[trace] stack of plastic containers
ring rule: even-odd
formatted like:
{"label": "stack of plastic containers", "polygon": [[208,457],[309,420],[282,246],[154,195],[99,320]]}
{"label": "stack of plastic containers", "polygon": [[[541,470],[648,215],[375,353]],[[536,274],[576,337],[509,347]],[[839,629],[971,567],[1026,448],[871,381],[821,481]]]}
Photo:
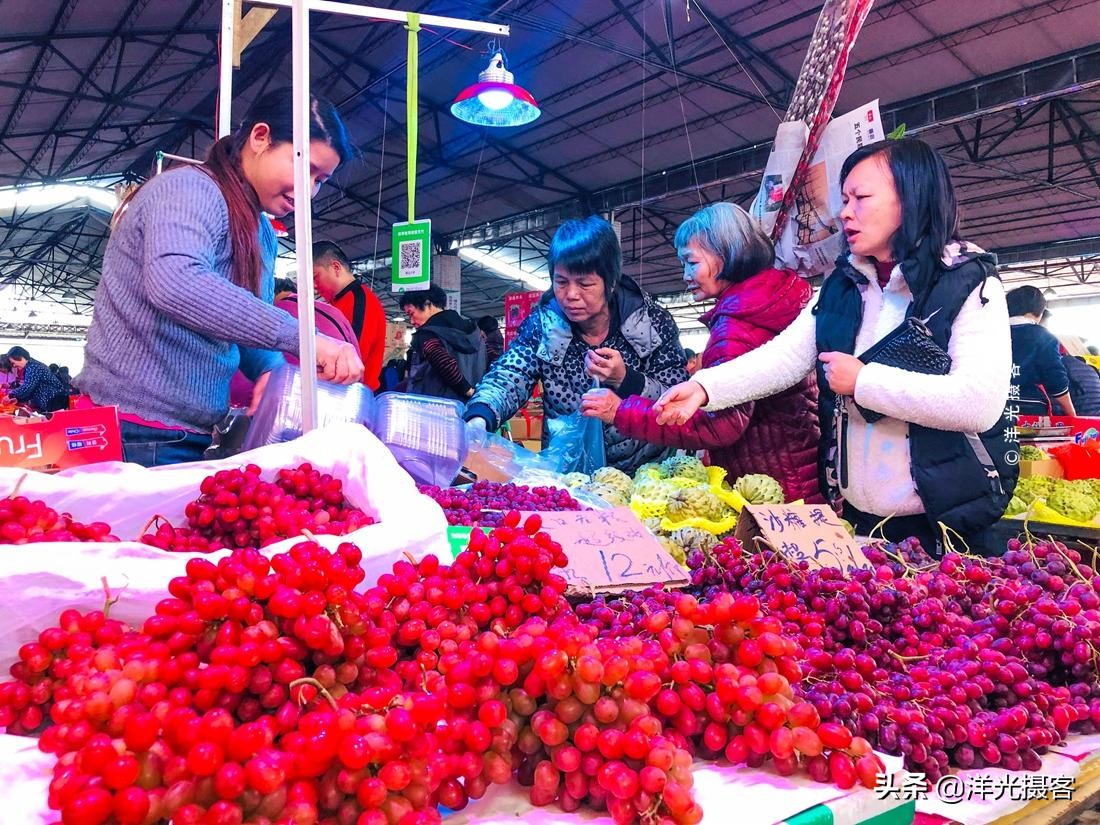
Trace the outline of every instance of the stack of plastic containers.
{"label": "stack of plastic containers", "polygon": [[386,393],[376,398],[376,407],[371,428],[375,435],[388,446],[402,467],[419,483],[448,486],[458,473],[467,455],[466,425],[462,418],[463,406],[459,401],[410,394]]}
{"label": "stack of plastic containers", "polygon": [[[248,450],[274,443],[289,441],[302,435],[302,386],[300,369],[288,365],[273,372],[249,427],[243,449]],[[376,401],[370,389],[361,383],[344,386],[322,381],[317,381],[317,427],[322,428],[333,424],[351,422],[370,426]]]}

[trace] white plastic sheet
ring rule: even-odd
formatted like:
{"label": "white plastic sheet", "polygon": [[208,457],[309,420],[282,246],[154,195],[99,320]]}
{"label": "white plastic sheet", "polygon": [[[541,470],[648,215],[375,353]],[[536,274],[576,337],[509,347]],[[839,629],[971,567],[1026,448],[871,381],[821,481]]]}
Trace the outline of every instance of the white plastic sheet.
{"label": "white plastic sheet", "polygon": [[[0,614],[0,674],[5,675],[20,645],[32,639],[64,609],[99,610],[104,605],[103,576],[111,590],[122,594],[111,615],[132,623],[140,623],[166,595],[169,579],[182,574],[188,555],[169,553],[134,541],[152,516],[160,514],[176,525],[183,525],[185,504],[197,497],[200,481],[215,471],[251,463],[261,466],[267,479],[279,468],[296,466],[306,461],[342,480],[347,499],[379,521],[346,536],[317,536],[318,541],[333,549],[344,541],[354,541],[362,550],[367,583],[372,583],[407,551],[417,558],[428,553],[447,554],[446,519],[440,506],[416,490],[415,484],[382,443],[361,425],[345,424],[318,430],[293,441],[265,447],[227,459],[151,469],[115,462],[48,475],[0,467],[0,495],[8,494],[23,477],[19,494],[42,499],[81,522],[106,521],[122,541],[118,543],[49,543],[0,546],[0,590],[5,608]],[[269,555],[283,551],[298,539],[291,539],[263,549]],[[215,560],[225,553],[206,556]]]}

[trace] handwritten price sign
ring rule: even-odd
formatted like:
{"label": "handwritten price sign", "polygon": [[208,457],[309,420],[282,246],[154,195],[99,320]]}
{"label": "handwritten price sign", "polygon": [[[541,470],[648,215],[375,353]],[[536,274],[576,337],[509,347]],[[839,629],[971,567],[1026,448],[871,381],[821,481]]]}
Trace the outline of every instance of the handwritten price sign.
{"label": "handwritten price sign", "polygon": [[640,522],[628,506],[606,510],[540,513],[543,530],[562,546],[569,561],[565,571],[558,571],[573,589],[587,591],[614,591],[628,589],[640,589],[660,583],[678,587],[688,582],[687,573],[664,549],[655,538]]}
{"label": "handwritten price sign", "polygon": [[746,549],[754,548],[758,542],[765,543],[796,563],[806,561],[812,568],[833,567],[849,572],[858,569],[872,567],[859,545],[851,538],[835,513],[825,505],[746,505],[736,527],[736,536]]}

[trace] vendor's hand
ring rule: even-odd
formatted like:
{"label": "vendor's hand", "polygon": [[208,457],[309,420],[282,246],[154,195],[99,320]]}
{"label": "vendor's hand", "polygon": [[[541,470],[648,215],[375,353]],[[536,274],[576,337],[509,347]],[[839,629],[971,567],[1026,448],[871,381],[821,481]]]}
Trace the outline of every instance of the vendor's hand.
{"label": "vendor's hand", "polygon": [[488,438],[487,427],[487,421],[479,416],[475,416],[466,421],[467,436],[471,444],[480,446],[484,446],[487,442]]}
{"label": "vendor's hand", "polygon": [[622,401],[617,394],[607,388],[587,391],[582,398],[580,410],[583,415],[596,418],[607,424],[613,424],[617,412]]}
{"label": "vendor's hand", "polygon": [[260,375],[254,383],[253,388],[250,405],[247,412],[249,416],[254,415],[263,396],[270,378],[271,373],[269,371]]}
{"label": "vendor's hand", "polygon": [[588,374],[602,383],[617,389],[626,378],[626,366],[620,353],[614,349],[606,347],[588,351],[585,356],[586,369]]}
{"label": "vendor's hand", "polygon": [[854,396],[858,374],[864,365],[859,359],[849,354],[838,352],[827,352],[819,354],[819,359],[824,365],[825,376],[831,389],[835,394],[845,396]]}
{"label": "vendor's hand", "polygon": [[708,402],[708,395],[702,385],[694,381],[688,381],[675,385],[668,390],[654,403],[654,409],[657,414],[656,420],[659,425],[679,425],[684,423],[688,420],[704,405]]}
{"label": "vendor's hand", "polygon": [[362,380],[364,366],[358,352],[351,344],[318,334],[316,338],[316,359],[318,375],[325,380],[347,385]]}

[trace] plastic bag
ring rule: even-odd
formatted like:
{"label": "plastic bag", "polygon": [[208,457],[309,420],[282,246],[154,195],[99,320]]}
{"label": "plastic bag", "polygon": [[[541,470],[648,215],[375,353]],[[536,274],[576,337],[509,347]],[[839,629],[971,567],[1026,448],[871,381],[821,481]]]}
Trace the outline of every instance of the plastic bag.
{"label": "plastic bag", "polygon": [[1074,480],[1094,478],[1100,478],[1100,447],[1095,440],[1080,444],[1068,444],[1047,448],[1048,455],[1057,460],[1062,467],[1067,480]]}
{"label": "plastic bag", "polygon": [[[134,541],[153,515],[162,515],[174,524],[183,524],[186,504],[198,496],[201,480],[216,471],[254,462],[269,479],[276,469],[308,462],[342,480],[346,499],[379,521],[345,536],[317,535],[318,542],[331,549],[348,540],[362,548],[366,581],[371,584],[407,551],[418,558],[429,553],[447,557],[446,520],[440,505],[418,492],[413,481],[389,452],[365,427],[347,423],[312,432],[291,442],[272,445],[230,459],[152,468],[110,461],[52,475],[0,467],[0,495],[9,493],[21,478],[20,495],[39,499],[83,522],[106,521],[123,541],[115,543],[43,543],[0,546],[0,592],[5,593],[4,611],[0,613],[0,671],[4,673],[21,645],[33,639],[68,606],[84,611],[102,609],[104,602],[103,578],[120,599],[111,614],[125,621],[139,623],[152,613],[172,577],[181,575],[189,555],[170,553]],[[262,549],[267,556],[286,551],[297,539],[288,539]],[[214,561],[226,552],[205,556]]]}
{"label": "plastic bag", "polygon": [[554,467],[555,471],[563,474],[578,472],[590,475],[598,469],[606,465],[603,425],[599,419],[583,416],[579,411],[565,416],[546,420],[545,424],[550,434],[549,446],[541,454]]}

